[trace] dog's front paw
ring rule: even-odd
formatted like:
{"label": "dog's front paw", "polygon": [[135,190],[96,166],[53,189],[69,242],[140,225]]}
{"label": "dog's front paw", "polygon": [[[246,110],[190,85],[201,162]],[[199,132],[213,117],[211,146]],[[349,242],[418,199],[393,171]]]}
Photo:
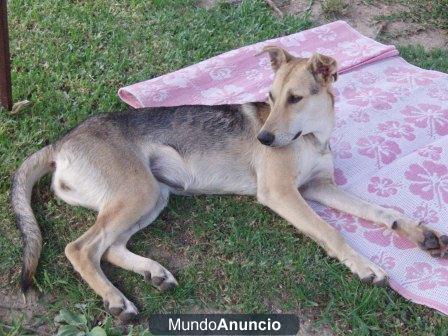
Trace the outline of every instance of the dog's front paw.
{"label": "dog's front paw", "polygon": [[422,222],[419,223],[405,218],[397,220],[392,224],[392,229],[396,230],[418,245],[422,249],[428,252],[431,256],[436,257],[448,257],[448,235],[442,234],[434,230],[428,228],[424,226]]}
{"label": "dog's front paw", "polygon": [[421,248],[429,253],[434,257],[441,257],[443,258],[448,257],[448,235],[444,235],[432,230],[425,227],[420,227],[420,238],[418,244]]}
{"label": "dog's front paw", "polygon": [[384,285],[388,283],[387,274],[379,267],[375,264],[364,257],[353,251],[350,251],[346,257],[344,258],[343,263],[355,274],[364,282],[371,284],[380,285]]}

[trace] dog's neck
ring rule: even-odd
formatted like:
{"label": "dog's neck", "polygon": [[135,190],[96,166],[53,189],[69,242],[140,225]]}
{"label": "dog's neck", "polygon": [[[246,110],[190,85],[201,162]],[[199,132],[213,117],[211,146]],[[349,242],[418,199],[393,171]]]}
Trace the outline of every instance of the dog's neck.
{"label": "dog's neck", "polygon": [[323,145],[327,143],[329,143],[333,128],[334,124],[333,118],[333,114],[332,113],[332,117],[328,119],[323,119],[322,123],[326,122],[318,129],[308,133],[309,134],[313,135],[316,139],[316,141]]}
{"label": "dog's neck", "polygon": [[322,155],[330,152],[331,151],[329,138],[325,141],[320,140],[314,133],[309,133],[303,136],[304,140],[313,144],[313,145]]}
{"label": "dog's neck", "polygon": [[315,139],[314,141],[318,147],[326,147],[330,140],[334,125],[334,108],[333,103],[328,109],[320,111],[317,117],[317,121],[315,120],[311,124],[314,126],[310,129],[304,130],[304,135],[312,135]]}
{"label": "dog's neck", "polygon": [[311,132],[322,145],[329,144],[330,138],[334,127],[335,117],[335,101],[333,92],[331,88],[328,91],[330,97],[330,101],[327,106],[326,111],[321,112],[326,115],[321,118],[322,122],[319,128]]}

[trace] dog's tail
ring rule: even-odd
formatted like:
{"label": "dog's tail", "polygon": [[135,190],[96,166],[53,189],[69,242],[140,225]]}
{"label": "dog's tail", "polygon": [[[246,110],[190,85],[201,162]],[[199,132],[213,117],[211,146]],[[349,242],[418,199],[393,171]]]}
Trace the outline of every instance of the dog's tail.
{"label": "dog's tail", "polygon": [[24,294],[31,285],[34,274],[36,270],[42,247],[42,238],[40,230],[31,207],[31,195],[34,184],[44,175],[50,171],[53,158],[53,146],[49,145],[29,156],[15,173],[12,181],[11,200],[12,208],[15,215],[17,224],[22,234],[23,248],[23,258],[21,276],[21,287]]}

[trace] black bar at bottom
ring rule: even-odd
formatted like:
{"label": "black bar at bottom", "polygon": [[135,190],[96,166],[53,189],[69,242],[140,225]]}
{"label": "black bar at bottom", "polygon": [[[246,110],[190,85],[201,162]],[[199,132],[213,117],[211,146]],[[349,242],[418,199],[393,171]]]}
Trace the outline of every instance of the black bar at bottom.
{"label": "black bar at bottom", "polygon": [[299,329],[299,320],[297,316],[293,314],[152,314],[149,318],[149,329],[152,334],[157,335],[274,335],[296,335]]}

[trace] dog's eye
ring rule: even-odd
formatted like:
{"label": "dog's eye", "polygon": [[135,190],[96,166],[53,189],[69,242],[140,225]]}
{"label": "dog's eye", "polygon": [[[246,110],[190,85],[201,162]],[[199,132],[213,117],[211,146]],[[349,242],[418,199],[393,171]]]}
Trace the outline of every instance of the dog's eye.
{"label": "dog's eye", "polygon": [[290,95],[288,98],[288,103],[292,104],[297,103],[302,100],[303,97],[301,96],[294,95]]}

